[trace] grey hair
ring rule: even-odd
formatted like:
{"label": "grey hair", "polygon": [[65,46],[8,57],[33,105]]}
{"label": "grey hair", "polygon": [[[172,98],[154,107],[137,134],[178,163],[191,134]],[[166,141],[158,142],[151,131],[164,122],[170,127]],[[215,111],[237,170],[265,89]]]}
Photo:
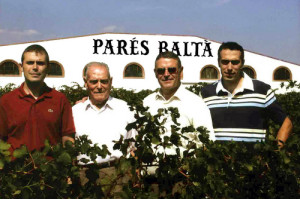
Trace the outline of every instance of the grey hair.
{"label": "grey hair", "polygon": [[90,67],[94,65],[100,66],[104,66],[108,72],[108,76],[110,79],[110,73],[109,68],[107,64],[103,62],[89,62],[89,63],[85,65],[84,70],[84,78],[87,79],[87,72]]}

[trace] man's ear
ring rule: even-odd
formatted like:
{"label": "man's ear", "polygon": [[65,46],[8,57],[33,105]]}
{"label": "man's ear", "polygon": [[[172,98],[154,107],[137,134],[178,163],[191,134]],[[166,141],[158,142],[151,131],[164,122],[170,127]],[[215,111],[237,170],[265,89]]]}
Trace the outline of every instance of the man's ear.
{"label": "man's ear", "polygon": [[112,84],[113,76],[112,78],[111,76],[110,81],[111,86]]}
{"label": "man's ear", "polygon": [[84,76],[83,81],[84,79],[84,87],[87,88],[87,80]]}
{"label": "man's ear", "polygon": [[49,62],[46,68],[46,73],[48,77],[50,70],[50,65]]}
{"label": "man's ear", "polygon": [[180,72],[180,78],[182,81],[183,77],[183,67],[182,65]]}
{"label": "man's ear", "polygon": [[23,65],[22,64],[24,63],[19,63],[19,64],[21,67],[21,72],[23,72]]}
{"label": "man's ear", "polygon": [[155,69],[154,70],[155,76],[157,79],[157,74]]}
{"label": "man's ear", "polygon": [[220,60],[218,58],[218,66],[221,70]]}

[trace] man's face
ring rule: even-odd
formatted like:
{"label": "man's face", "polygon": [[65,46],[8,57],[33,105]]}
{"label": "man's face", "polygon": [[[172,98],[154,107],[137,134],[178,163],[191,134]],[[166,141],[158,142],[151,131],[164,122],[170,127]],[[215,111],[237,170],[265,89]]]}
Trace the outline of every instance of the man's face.
{"label": "man's face", "polygon": [[235,82],[239,80],[241,76],[240,75],[241,69],[243,65],[243,60],[241,60],[241,53],[239,50],[235,50],[225,49],[220,52],[221,59],[219,61],[219,66],[221,70],[222,75],[222,79],[225,81]]}
{"label": "man's face", "polygon": [[91,65],[93,66],[90,66],[87,72],[87,78],[85,81],[85,87],[87,88],[89,97],[93,105],[102,104],[106,102],[106,101],[109,97],[111,90],[112,80],[109,76],[108,72],[104,66],[95,65]]}
{"label": "man's face", "polygon": [[180,85],[180,80],[182,73],[182,66],[179,70],[178,65],[178,64],[176,59],[168,58],[161,58],[156,61],[155,71],[156,77],[161,87],[161,91],[163,92],[168,91],[172,91],[177,89]]}
{"label": "man's face", "polygon": [[44,82],[44,80],[48,72],[48,69],[46,61],[46,55],[42,53],[32,52],[28,52],[24,53],[24,59],[22,63],[22,68],[26,82],[31,83],[40,83]]}

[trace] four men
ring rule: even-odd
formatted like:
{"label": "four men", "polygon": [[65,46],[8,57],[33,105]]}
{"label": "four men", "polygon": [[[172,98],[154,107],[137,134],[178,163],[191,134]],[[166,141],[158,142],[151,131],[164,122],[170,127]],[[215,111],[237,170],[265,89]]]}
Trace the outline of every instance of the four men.
{"label": "four men", "polygon": [[41,45],[31,45],[25,49],[22,55],[22,68],[25,79],[24,83],[18,88],[2,96],[0,100],[0,139],[4,140],[11,144],[11,149],[13,150],[25,144],[30,151],[36,149],[38,150],[43,148],[45,140],[48,139],[51,144],[56,144],[67,140],[74,141],[73,137],[75,132],[71,106],[66,97],[61,93],[48,87],[44,81],[49,69],[49,57],[47,52]]}
{"label": "four men", "polygon": [[[246,74],[242,72],[244,61],[244,50],[240,45],[234,42],[228,42],[221,45],[218,52],[218,61],[223,78],[215,83],[204,87],[201,92],[203,99],[187,90],[181,84],[183,69],[179,57],[171,52],[162,52],[156,57],[154,73],[160,85],[160,90],[150,95],[144,99],[144,106],[148,106],[151,113],[156,114],[159,108],[177,107],[180,115],[178,122],[182,127],[191,125],[195,127],[202,126],[207,128],[211,140],[259,141],[265,139],[267,118],[269,117],[281,125],[277,138],[280,146],[286,141],[292,129],[292,123],[277,103],[274,94],[269,85],[257,80],[253,80]],[[18,88],[2,96],[0,103],[0,138],[10,143],[13,149],[17,148],[24,144],[31,150],[43,148],[46,138],[53,144],[67,140],[74,141],[73,136],[75,132],[71,106],[64,95],[50,88],[44,83],[49,67],[49,57],[47,52],[41,45],[31,45],[22,53],[22,67],[25,79],[24,83]],[[113,155],[105,159],[97,158],[98,163],[111,161],[121,156],[121,152],[113,151],[113,140],[118,140],[121,134],[126,138],[132,137],[131,133],[124,130],[127,124],[134,121],[133,113],[129,111],[127,104],[123,101],[110,96],[112,81],[108,67],[105,63],[91,62],[84,67],[84,79],[89,97],[84,103],[77,104],[73,108],[77,136],[87,134],[94,143],[106,144]],[[172,123],[170,116],[166,123],[167,133],[171,132],[170,127]],[[191,140],[199,144],[196,134],[192,133],[189,136]]]}
{"label": "four men", "polygon": [[221,80],[218,81],[203,88],[201,92],[203,98],[211,112],[216,139],[217,140],[230,140],[252,142],[265,140],[267,124],[267,118],[270,118],[282,126],[281,127],[277,135],[278,144],[282,146],[287,139],[292,129],[292,125],[291,121],[286,115],[276,101],[274,93],[269,85],[257,80],[252,79],[245,73],[243,73],[242,68],[244,64],[244,51],[241,45],[234,42],[226,42],[221,45],[218,51],[218,61],[222,76]]}

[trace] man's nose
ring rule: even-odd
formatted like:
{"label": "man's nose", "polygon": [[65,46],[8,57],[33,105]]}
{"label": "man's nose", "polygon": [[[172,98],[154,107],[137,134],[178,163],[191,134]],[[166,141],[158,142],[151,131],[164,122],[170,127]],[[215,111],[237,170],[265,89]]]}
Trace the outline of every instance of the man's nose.
{"label": "man's nose", "polygon": [[232,63],[230,63],[232,62],[228,63],[227,68],[228,70],[232,70]]}
{"label": "man's nose", "polygon": [[37,62],[34,62],[33,65],[33,69],[37,70],[38,69],[38,65]]}
{"label": "man's nose", "polygon": [[165,67],[164,76],[169,76],[170,74],[167,67],[166,69]]}
{"label": "man's nose", "polygon": [[97,87],[98,89],[102,89],[103,86],[102,85],[101,81],[98,81],[97,83]]}

